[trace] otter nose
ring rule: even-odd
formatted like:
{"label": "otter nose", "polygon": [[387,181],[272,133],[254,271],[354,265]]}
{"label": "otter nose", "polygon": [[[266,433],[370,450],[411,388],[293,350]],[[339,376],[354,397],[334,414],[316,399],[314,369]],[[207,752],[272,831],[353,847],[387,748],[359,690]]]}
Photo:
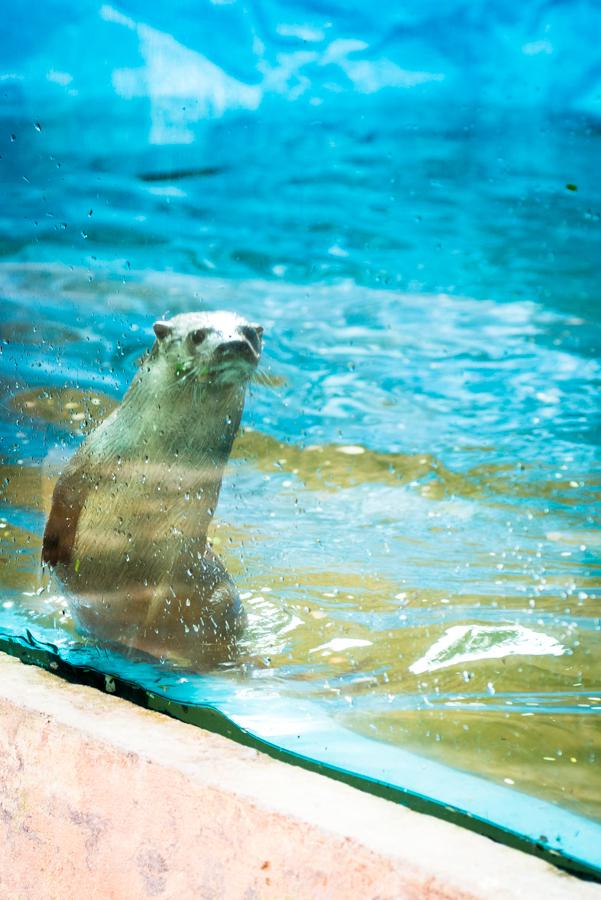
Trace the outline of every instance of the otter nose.
{"label": "otter nose", "polygon": [[236,339],[222,343],[216,348],[216,354],[222,357],[244,357],[250,359],[255,359],[257,354],[251,346],[248,341]]}

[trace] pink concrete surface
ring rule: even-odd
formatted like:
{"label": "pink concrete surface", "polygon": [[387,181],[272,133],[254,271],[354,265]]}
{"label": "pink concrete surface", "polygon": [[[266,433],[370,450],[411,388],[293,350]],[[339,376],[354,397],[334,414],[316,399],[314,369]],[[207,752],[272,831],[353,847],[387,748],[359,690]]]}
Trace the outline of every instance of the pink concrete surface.
{"label": "pink concrete surface", "polygon": [[0,654],[0,900],[135,900],[139,898],[186,898],[237,900],[327,898],[385,900],[389,898],[546,898],[601,898],[601,887],[574,879],[543,862],[441,821],[403,808],[328,779],[282,763],[218,736],[142,709],[89,688],[70,685],[45,672]]}

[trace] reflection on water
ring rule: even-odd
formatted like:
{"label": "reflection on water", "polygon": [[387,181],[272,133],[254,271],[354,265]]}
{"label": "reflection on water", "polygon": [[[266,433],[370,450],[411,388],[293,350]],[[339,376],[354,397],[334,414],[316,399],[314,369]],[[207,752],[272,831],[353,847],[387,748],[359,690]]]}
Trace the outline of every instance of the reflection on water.
{"label": "reflection on water", "polygon": [[[293,703],[309,698],[358,733],[407,748],[601,820],[600,742],[601,662],[599,629],[600,540],[592,510],[598,501],[598,449],[589,428],[598,364],[572,344],[558,349],[558,337],[585,326],[532,301],[499,302],[361,290],[348,283],[310,288],[266,282],[227,281],[133,274],[124,280],[39,265],[6,265],[0,271],[6,307],[0,373],[3,408],[0,541],[1,623],[75,646],[81,643],[61,589],[39,569],[40,536],[56,476],[83,436],[113,409],[147,343],[151,319],[183,308],[232,306],[247,316],[267,320],[266,368],[271,385],[254,385],[209,538],[238,585],[249,618],[238,656],[218,670],[240,697],[250,684]],[[179,665],[193,682],[190,659],[178,654],[163,665]],[[324,322],[324,302],[333,314]],[[36,326],[29,322],[36,302]]]}
{"label": "reflection on water", "polygon": [[528,656],[543,655],[560,656],[567,652],[561,644],[549,635],[516,625],[508,626],[473,626],[454,626],[448,629],[442,637],[432,645],[424,656],[409,667],[409,671],[415,674],[420,674],[449,666],[489,659],[503,659],[512,655]]}

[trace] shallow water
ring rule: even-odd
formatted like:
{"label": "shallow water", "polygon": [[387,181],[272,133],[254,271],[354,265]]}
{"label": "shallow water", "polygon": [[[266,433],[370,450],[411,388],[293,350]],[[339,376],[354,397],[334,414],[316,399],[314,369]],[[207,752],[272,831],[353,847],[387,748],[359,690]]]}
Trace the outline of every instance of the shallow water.
{"label": "shallow water", "polygon": [[0,281],[2,301],[0,373],[3,517],[0,523],[3,628],[59,643],[62,653],[82,646],[56,584],[44,588],[38,565],[41,531],[54,477],[87,428],[109,411],[128,385],[156,317],[194,308],[232,308],[266,326],[265,368],[272,384],[253,386],[218,508],[212,541],[235,577],[250,616],[240,660],[197,676],[180,664],[196,701],[222,690],[225,699],[264,696],[291,708],[307,700],[357,734],[402,747],[601,821],[601,692],[598,349],[601,330],[596,272],[601,198],[592,177],[601,137],[584,125],[507,121],[474,125],[473,114],[446,126],[405,116],[401,121],[370,104],[350,118],[326,109],[312,120],[290,118],[277,143],[271,117],[206,125],[202,147],[156,147],[121,156],[82,146],[55,148],[61,122],[49,112],[40,132],[10,109],[5,115],[2,177],[9,200],[2,223]]}

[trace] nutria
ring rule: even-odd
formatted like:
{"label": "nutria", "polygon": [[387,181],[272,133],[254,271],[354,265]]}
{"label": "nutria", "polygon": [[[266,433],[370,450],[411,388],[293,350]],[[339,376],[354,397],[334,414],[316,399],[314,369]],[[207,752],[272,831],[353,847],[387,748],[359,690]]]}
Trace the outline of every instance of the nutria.
{"label": "nutria", "polygon": [[235,586],[224,567],[207,543],[207,530],[216,507],[225,466],[241,420],[246,388],[256,369],[262,348],[262,328],[230,312],[205,312],[180,315],[154,324],[156,339],[118,408],[80,445],[56,485],[43,539],[42,561],[54,569],[68,589],[74,620],[90,635],[159,656],[195,656],[194,648],[235,637],[243,628],[244,616]]}

